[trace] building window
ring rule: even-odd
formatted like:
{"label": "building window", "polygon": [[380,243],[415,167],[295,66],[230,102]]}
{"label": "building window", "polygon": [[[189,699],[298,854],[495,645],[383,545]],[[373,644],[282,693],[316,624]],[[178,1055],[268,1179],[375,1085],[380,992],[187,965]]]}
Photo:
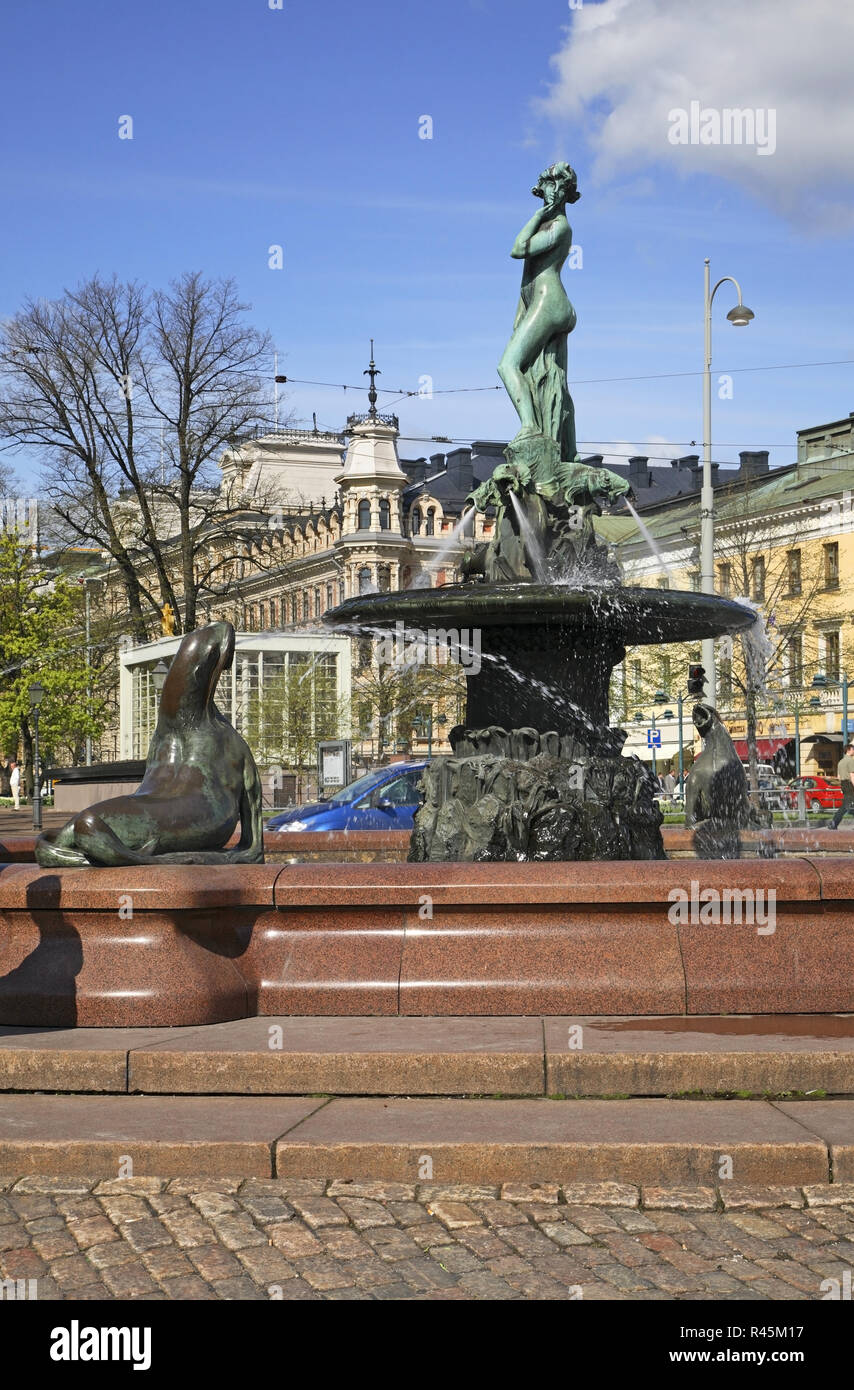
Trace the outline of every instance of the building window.
{"label": "building window", "polygon": [[361,739],[370,739],[372,732],[372,705],[366,701],[357,705],[357,720],[358,724],[357,737]]}
{"label": "building window", "polygon": [[420,533],[422,522],[422,514],[420,508],[417,507],[413,509],[411,516],[411,535],[417,535]]}
{"label": "building window", "polygon": [[435,532],[435,509],[431,507],[428,510],[426,514],[425,531],[425,535],[429,536],[433,536]]}
{"label": "building window", "polygon": [[310,594],[308,589],[303,591],[303,616],[304,620],[308,620],[311,616],[310,601]]}
{"label": "building window", "polygon": [[690,575],[690,586],[692,592],[700,592],[700,580],[701,576],[699,571],[692,571]]}
{"label": "building window", "polygon": [[657,581],[657,587],[661,590],[668,590],[670,587],[670,582],[668,578],[664,577],[660,577]]}
{"label": "building window", "polygon": [[255,605],[249,605],[247,611],[247,627],[249,631],[256,631]]}
{"label": "building window", "polygon": [[798,688],[802,686],[803,680],[803,641],[800,635],[791,636],[789,641],[788,658],[789,682],[790,686]]}
{"label": "building window", "polygon": [[800,549],[795,549],[787,552],[787,559],[789,592],[792,596],[801,594],[801,553]]}
{"label": "building window", "polygon": [[371,530],[371,508],[369,499],[363,499],[359,502],[358,509],[358,530]]}
{"label": "building window", "polygon": [[345,600],[345,583],[343,579],[338,582],[338,599],[339,603],[343,603]]}
{"label": "building window", "polygon": [[825,633],[825,674],[829,682],[838,682],[840,678],[840,633],[837,631]]}
{"label": "building window", "polygon": [[328,582],[326,585],[326,605],[327,609],[331,609],[334,605],[334,588],[332,583]]}
{"label": "building window", "polygon": [[378,588],[380,593],[386,593],[390,591],[391,583],[391,574],[389,565],[379,565],[377,569]]}
{"label": "building window", "polygon": [[266,602],[260,602],[259,607],[259,630],[264,630],[267,625],[267,607]]}
{"label": "building window", "polygon": [[277,624],[277,619],[278,615],[277,608],[277,599],[271,599],[269,604],[270,610],[270,624],[271,628],[275,628]]}
{"label": "building window", "polygon": [[322,610],[321,605],[321,589],[319,585],[314,588],[314,614],[315,618],[319,618]]}
{"label": "building window", "polygon": [[727,562],[718,565],[718,588],[721,595],[725,596],[729,596],[731,592],[731,564]]}
{"label": "building window", "polygon": [[765,597],[765,559],[761,555],[753,558],[751,566],[751,593],[754,601],[762,601]]}
{"label": "building window", "polygon": [[379,505],[379,510],[380,528],[383,530],[389,530],[391,525],[391,514],[390,503],[388,499],[382,498]]}
{"label": "building window", "polygon": [[358,574],[358,593],[362,595],[374,592],[373,576],[370,568],[366,566],[359,569]]}
{"label": "building window", "polygon": [[839,587],[839,547],[837,542],[832,542],[824,545],[824,577],[825,587],[835,589]]}
{"label": "building window", "polygon": [[357,665],[358,669],[363,670],[371,665],[372,655],[372,642],[370,638],[359,638],[357,645]]}

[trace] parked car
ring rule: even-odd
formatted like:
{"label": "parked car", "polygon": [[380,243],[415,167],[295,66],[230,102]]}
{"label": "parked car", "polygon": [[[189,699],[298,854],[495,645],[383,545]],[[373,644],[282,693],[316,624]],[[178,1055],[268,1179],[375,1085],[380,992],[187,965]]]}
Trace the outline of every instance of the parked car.
{"label": "parked car", "polygon": [[[759,798],[760,804],[763,809],[772,811],[784,809],[790,805],[787,795],[787,788],[784,779],[776,773],[772,765],[765,763],[758,763],[757,768]],[[750,774],[749,764],[745,761],[743,765],[749,786]]]}
{"label": "parked car", "polygon": [[266,823],[266,830],[292,831],[412,829],[414,814],[420,803],[418,785],[427,761],[394,764],[372,771],[334,794],[328,800],[294,807],[270,818]]}
{"label": "parked car", "polygon": [[799,789],[804,789],[806,808],[811,812],[836,810],[842,804],[842,792],[840,780],[810,775],[797,778],[787,784],[784,790],[786,806],[797,809]]}

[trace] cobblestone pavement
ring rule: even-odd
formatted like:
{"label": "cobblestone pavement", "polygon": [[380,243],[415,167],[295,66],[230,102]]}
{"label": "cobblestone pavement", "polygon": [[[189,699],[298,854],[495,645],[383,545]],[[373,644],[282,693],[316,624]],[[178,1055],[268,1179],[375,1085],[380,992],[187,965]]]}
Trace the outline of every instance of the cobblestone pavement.
{"label": "cobblestone pavement", "polygon": [[0,1181],[0,1274],[16,1283],[17,1295],[59,1300],[94,1299],[291,1299],[522,1300],[528,1299],[783,1300],[823,1299],[822,1280],[835,1279],[845,1289],[844,1273],[854,1268],[854,1184],[801,1188],[643,1188],[614,1184],[459,1186],[279,1179],[82,1179],[35,1177]]}

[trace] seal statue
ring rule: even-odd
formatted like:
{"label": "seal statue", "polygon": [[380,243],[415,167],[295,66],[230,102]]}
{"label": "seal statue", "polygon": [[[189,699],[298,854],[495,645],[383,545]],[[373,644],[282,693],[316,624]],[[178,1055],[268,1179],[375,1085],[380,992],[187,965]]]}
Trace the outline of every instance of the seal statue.
{"label": "seal statue", "polygon": [[[250,748],[215,705],[213,697],[220,674],[232,665],[236,635],[230,622],[214,622],[187,635],[183,640],[164,683],[156,728],[150,745],[144,778],[134,793],[111,798],[75,814],[60,830],[41,834],[34,849],[37,862],[44,867],[112,866],[173,863],[224,864],[264,862],[260,780]],[[237,846],[224,849],[239,821],[242,832]]]}
{"label": "seal statue", "polygon": [[760,818],[750,804],[746,774],[729,735],[716,710],[706,703],[697,703],[692,710],[692,719],[703,740],[703,750],[695,760],[686,780],[685,797],[685,825],[694,828],[694,847],[701,858],[739,858],[741,848],[739,830],[761,824]]}

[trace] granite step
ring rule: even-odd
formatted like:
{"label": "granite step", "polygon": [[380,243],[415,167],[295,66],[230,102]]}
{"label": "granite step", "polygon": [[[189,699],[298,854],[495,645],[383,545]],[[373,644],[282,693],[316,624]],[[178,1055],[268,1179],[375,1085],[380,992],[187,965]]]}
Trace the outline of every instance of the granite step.
{"label": "granite step", "polygon": [[198,1027],[137,1029],[68,1029],[0,1028],[0,1092],[120,1093],[253,1096],[302,1095],[656,1097],[692,1094],[728,1096],[854,1095],[854,1014],[598,1017],[260,1017]]}
{"label": "granite step", "polygon": [[422,1099],[7,1095],[0,1097],[0,1177],[7,1179],[26,1175],[121,1177],[219,1176],[315,1178],[445,1183],[556,1182],[613,1182],[660,1185],[778,1184],[801,1185],[854,1182],[854,1100],[779,1102],[758,1101],[592,1100],[426,1098]]}

